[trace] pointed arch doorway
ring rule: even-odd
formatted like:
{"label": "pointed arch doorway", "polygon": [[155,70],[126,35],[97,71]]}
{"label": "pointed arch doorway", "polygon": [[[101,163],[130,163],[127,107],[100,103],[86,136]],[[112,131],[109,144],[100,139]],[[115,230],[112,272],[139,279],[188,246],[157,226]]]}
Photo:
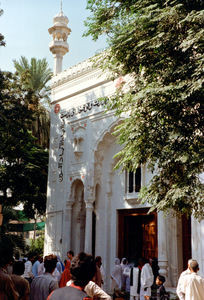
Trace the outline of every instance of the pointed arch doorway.
{"label": "pointed arch doorway", "polygon": [[73,184],[72,186],[73,198],[74,201],[72,211],[72,220],[71,241],[71,249],[73,249],[75,253],[80,253],[78,252],[84,251],[85,243],[85,231],[86,211],[84,199],[84,186],[81,180],[77,179]]}
{"label": "pointed arch doorway", "polygon": [[101,191],[101,189],[100,184],[96,184],[95,191],[95,201],[93,203],[92,221],[92,255],[95,256],[96,248],[96,242],[97,222],[97,218],[99,217],[97,212],[99,199]]}

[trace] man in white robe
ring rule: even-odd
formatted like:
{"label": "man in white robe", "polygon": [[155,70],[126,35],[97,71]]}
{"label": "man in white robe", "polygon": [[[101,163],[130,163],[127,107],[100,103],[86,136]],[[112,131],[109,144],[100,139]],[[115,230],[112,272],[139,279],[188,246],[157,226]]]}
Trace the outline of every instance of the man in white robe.
{"label": "man in white robe", "polygon": [[193,259],[189,259],[188,262],[188,266],[186,270],[182,272],[179,278],[177,286],[177,290],[176,291],[178,296],[180,300],[184,300],[185,298],[185,293],[184,295],[182,291],[183,281],[185,276],[191,274],[190,268],[190,264],[192,260]]}
{"label": "man in white robe", "polygon": [[141,270],[137,267],[132,267],[130,271],[130,300],[139,300],[140,292],[140,282]]}
{"label": "man in white robe", "polygon": [[123,274],[125,278],[125,291],[128,293],[130,293],[130,277],[131,265],[127,265],[124,269]]}
{"label": "man in white robe", "polygon": [[204,279],[196,273],[199,269],[199,266],[196,260],[191,260],[189,268],[191,273],[185,276],[184,276],[181,289],[182,292],[185,296],[184,300],[203,300],[204,298]]}
{"label": "man in white robe", "polygon": [[152,269],[149,263],[145,263],[143,267],[142,266],[141,277],[141,283],[140,296],[140,300],[146,300],[150,299],[151,295],[151,287],[153,284],[154,280],[154,276],[152,270]]}
{"label": "man in white robe", "polygon": [[113,293],[115,290],[119,290],[121,289],[122,277],[122,269],[120,263],[120,261],[117,257],[115,260],[115,265],[111,274],[112,283],[111,284],[111,289]]}

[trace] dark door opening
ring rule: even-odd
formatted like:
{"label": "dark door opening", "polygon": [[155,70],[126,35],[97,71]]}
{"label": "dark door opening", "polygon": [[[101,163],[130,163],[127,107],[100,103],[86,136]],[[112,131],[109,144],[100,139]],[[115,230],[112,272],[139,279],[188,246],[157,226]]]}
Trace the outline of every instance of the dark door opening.
{"label": "dark door opening", "polygon": [[186,215],[182,215],[182,235],[183,253],[183,269],[184,271],[187,267],[188,260],[191,259],[192,255],[191,238],[191,217],[188,217],[187,219]]}
{"label": "dark door opening", "polygon": [[147,214],[148,209],[133,209],[129,210],[119,210],[118,213],[118,258],[127,257],[130,262],[141,257],[148,258],[158,257],[157,234],[157,214],[155,213]]}
{"label": "dark door opening", "polygon": [[95,251],[96,235],[96,215],[94,211],[93,210],[92,217],[92,254],[95,258]]}

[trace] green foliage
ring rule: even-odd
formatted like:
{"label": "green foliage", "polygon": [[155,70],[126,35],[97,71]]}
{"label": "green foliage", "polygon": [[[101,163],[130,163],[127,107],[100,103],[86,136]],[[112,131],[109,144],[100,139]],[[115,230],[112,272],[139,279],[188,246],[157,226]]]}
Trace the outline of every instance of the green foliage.
{"label": "green foliage", "polygon": [[[0,33],[0,46],[5,46],[4,36]],[[3,11],[1,8],[0,11],[0,17],[3,13]]]}
{"label": "green foliage", "polygon": [[123,76],[124,81],[118,88],[116,94],[109,100],[109,109],[115,109],[118,116],[125,112],[128,117],[117,128],[118,139],[123,148],[117,155],[118,159],[118,167],[122,165],[123,169],[128,168],[134,170],[141,164],[147,164],[153,174],[153,178],[148,187],[144,188],[142,192],[143,201],[147,201],[152,205],[152,209],[167,211],[172,208],[176,213],[192,214],[197,218],[204,217],[204,208],[203,186],[198,175],[202,173],[204,160],[203,149],[203,126],[204,122],[203,105],[204,91],[203,86],[204,78],[203,74],[204,66],[203,46],[204,42],[204,4],[202,0],[170,0],[166,1],[152,0],[105,0],[101,1],[89,0],[87,8],[92,12],[86,23],[88,27],[86,35],[91,35],[95,40],[102,34],[107,34],[109,49],[97,57],[97,63],[101,63],[102,68],[108,68],[113,78]]}
{"label": "green foliage", "polygon": [[[10,220],[18,220],[18,219],[12,207],[21,203],[24,205],[24,212],[28,218],[33,218],[36,212],[41,215],[45,213],[46,203],[47,169],[48,165],[48,154],[47,150],[49,142],[49,113],[41,103],[46,100],[49,104],[49,97],[50,89],[45,85],[50,79],[52,74],[45,59],[41,60],[31,59],[31,66],[26,65],[26,59],[22,57],[22,61],[18,64],[16,61],[15,64],[19,72],[17,77],[10,73],[3,73],[0,71],[0,165],[0,204],[3,204],[3,223],[0,227],[0,249],[2,253],[6,253],[12,257],[13,251],[19,249],[24,250],[24,237],[9,233],[8,225]],[[3,35],[0,33],[0,46],[4,46],[5,44]],[[0,15],[4,12],[0,8]],[[23,69],[23,61],[25,64]]]}
{"label": "green foliage", "polygon": [[46,59],[41,59],[31,58],[30,65],[26,57],[22,56],[18,63],[18,61],[14,59],[14,65],[17,71],[17,75],[25,90],[30,91],[31,97],[27,99],[28,101],[29,108],[33,110],[33,115],[34,119],[32,123],[31,128],[32,133],[37,139],[38,144],[45,148],[49,148],[49,130],[50,122],[48,110],[49,109],[50,101],[49,94],[50,96],[50,88],[47,84],[52,76],[52,72],[48,65]]}
{"label": "green foliage", "polygon": [[26,89],[31,89],[39,98],[44,97],[48,97],[50,88],[45,86],[51,78],[52,76],[52,72],[48,65],[48,64],[45,58],[41,59],[31,58],[31,60],[30,65],[26,57],[22,56],[18,63],[18,61],[14,59],[14,65],[18,74],[19,74],[23,84]]}
{"label": "green foliage", "polygon": [[35,255],[39,255],[43,256],[44,246],[44,232],[39,232],[39,236],[34,240],[31,240],[31,246],[29,248],[29,252],[35,254]]}
{"label": "green foliage", "polygon": [[[46,201],[47,170],[48,164],[48,152],[36,144],[36,138],[34,138],[29,130],[33,120],[33,112],[28,105],[28,99],[32,98],[32,93],[23,89],[21,84],[18,79],[10,73],[0,73],[0,152],[0,188],[1,194],[0,199],[0,203],[7,206],[14,206],[20,203],[24,203],[24,210],[27,216],[32,218],[36,209],[39,214],[45,213]],[[11,195],[8,195],[8,188],[11,192]]]}
{"label": "green foliage", "polygon": [[6,243],[8,246],[16,251],[19,249],[24,250],[25,246],[24,240],[23,237],[18,235],[9,233],[8,227],[9,221],[13,220],[18,221],[18,216],[16,211],[10,206],[3,206],[3,222],[1,227],[0,228],[0,246],[1,248],[1,243]]}

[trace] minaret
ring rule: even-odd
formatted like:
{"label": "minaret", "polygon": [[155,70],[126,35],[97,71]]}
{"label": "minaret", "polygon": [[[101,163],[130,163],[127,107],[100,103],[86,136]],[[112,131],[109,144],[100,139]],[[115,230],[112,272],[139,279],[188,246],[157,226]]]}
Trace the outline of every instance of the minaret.
{"label": "minaret", "polygon": [[49,48],[53,55],[54,59],[54,75],[61,72],[62,70],[62,64],[63,56],[69,51],[69,47],[67,41],[68,35],[70,34],[71,30],[67,25],[69,21],[67,17],[63,14],[62,7],[62,1],[61,4],[61,10],[59,14],[54,17],[53,21],[54,25],[50,28],[48,30],[49,34],[51,34],[53,38],[53,40],[50,44]]}

